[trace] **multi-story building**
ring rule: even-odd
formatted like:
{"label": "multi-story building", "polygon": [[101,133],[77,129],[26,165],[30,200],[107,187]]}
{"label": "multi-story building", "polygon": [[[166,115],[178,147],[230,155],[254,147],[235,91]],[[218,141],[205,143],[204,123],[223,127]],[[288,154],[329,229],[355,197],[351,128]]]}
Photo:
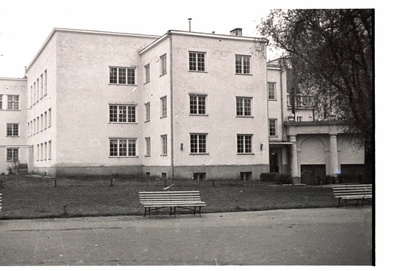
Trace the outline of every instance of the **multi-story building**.
{"label": "multi-story building", "polygon": [[[349,145],[342,140],[334,125],[314,121],[308,118],[311,107],[293,121],[288,121],[291,116],[287,95],[287,75],[284,68],[272,63],[266,64],[265,47],[267,40],[241,36],[241,29],[235,29],[228,35],[171,30],[160,36],[130,34],[82,30],[54,29],[26,70],[26,79],[0,80],[1,116],[5,121],[0,130],[7,129],[7,141],[1,144],[5,163],[1,161],[0,173],[4,171],[13,163],[27,164],[30,173],[54,175],[97,174],[128,174],[203,180],[209,178],[258,179],[261,172],[275,172],[290,173],[295,177],[301,177],[309,165],[323,165],[327,175],[338,171],[338,161],[354,161],[354,157],[347,154]],[[336,146],[336,158],[328,158]],[[17,109],[13,104],[17,95],[19,105]],[[334,145],[333,135],[339,143]]]}

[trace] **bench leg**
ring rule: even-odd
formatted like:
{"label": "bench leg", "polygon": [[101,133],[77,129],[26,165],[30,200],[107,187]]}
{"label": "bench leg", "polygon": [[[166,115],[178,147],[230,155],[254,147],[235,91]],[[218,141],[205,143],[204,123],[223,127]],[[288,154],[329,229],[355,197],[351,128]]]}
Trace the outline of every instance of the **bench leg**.
{"label": "bench leg", "polygon": [[194,216],[196,213],[196,206],[194,206]]}
{"label": "bench leg", "polygon": [[172,216],[172,207],[170,207],[170,216]]}
{"label": "bench leg", "polygon": [[176,219],[176,208],[178,207],[174,207],[174,216]]}
{"label": "bench leg", "polygon": [[199,206],[199,215],[201,218],[201,206]]}
{"label": "bench leg", "polygon": [[145,206],[144,217],[146,217],[147,208]]}

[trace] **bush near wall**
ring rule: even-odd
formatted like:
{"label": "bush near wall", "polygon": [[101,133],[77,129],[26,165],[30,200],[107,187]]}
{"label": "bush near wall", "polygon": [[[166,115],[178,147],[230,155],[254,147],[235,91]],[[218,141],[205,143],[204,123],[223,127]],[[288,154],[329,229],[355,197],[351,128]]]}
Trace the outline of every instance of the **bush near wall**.
{"label": "bush near wall", "polygon": [[260,181],[265,182],[270,182],[274,184],[293,184],[293,179],[291,175],[290,174],[278,173],[261,173],[260,176]]}

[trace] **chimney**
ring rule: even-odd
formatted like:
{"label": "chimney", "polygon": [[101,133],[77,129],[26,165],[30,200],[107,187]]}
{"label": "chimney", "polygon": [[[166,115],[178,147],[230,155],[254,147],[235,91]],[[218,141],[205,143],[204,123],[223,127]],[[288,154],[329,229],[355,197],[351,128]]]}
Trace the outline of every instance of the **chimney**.
{"label": "chimney", "polygon": [[235,36],[242,36],[242,28],[236,28],[230,31],[230,35]]}

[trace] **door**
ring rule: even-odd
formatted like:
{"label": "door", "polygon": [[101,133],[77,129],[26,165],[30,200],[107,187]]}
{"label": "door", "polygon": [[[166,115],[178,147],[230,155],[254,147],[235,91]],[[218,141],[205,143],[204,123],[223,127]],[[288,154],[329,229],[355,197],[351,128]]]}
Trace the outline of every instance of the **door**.
{"label": "door", "polygon": [[270,164],[270,172],[280,173],[279,172],[279,166],[278,153],[276,152],[271,151],[269,154]]}
{"label": "door", "polygon": [[341,183],[363,183],[364,165],[360,164],[350,164],[346,165],[341,165]]}
{"label": "door", "polygon": [[302,184],[311,185],[320,185],[321,181],[325,180],[326,176],[326,169],[325,165],[301,165],[301,182]]}

